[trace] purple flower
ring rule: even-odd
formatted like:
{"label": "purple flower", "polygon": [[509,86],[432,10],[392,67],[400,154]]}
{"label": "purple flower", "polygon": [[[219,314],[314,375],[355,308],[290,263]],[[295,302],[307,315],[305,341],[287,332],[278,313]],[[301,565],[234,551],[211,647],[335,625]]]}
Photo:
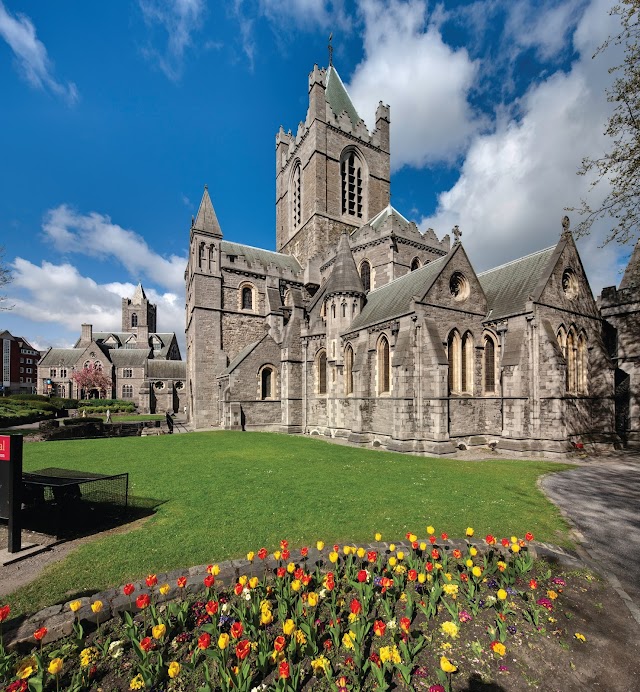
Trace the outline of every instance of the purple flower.
{"label": "purple flower", "polygon": [[501,664],[498,669],[498,670],[502,672],[506,672],[508,671],[508,667],[504,665]]}
{"label": "purple flower", "polygon": [[541,606],[545,608],[549,611],[553,610],[553,605],[550,599],[549,599],[545,597],[544,597],[537,599],[536,604]]}
{"label": "purple flower", "polygon": [[557,585],[562,586],[566,586],[566,582],[561,578],[559,577],[555,577],[551,579],[551,583]]}
{"label": "purple flower", "polygon": [[489,588],[493,590],[497,590],[499,587],[498,582],[494,579],[493,578],[489,580],[487,584],[488,588]]}
{"label": "purple flower", "polygon": [[513,587],[509,586],[506,589],[506,590],[508,594],[513,596],[517,594],[516,590]]}
{"label": "purple flower", "polygon": [[471,615],[465,610],[463,610],[459,612],[459,618],[460,622],[467,622],[472,620],[473,619]]}
{"label": "purple flower", "polygon": [[510,625],[507,627],[507,631],[512,635],[516,634],[517,630],[516,626],[514,625]]}

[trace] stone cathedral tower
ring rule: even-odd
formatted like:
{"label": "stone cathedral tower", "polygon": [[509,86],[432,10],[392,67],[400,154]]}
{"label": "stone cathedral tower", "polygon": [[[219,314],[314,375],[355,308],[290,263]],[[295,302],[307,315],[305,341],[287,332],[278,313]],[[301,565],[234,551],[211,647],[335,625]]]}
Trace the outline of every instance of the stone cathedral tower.
{"label": "stone cathedral tower", "polygon": [[315,66],[309,77],[309,107],[305,121],[300,123],[295,136],[281,128],[276,137],[276,251],[294,256],[303,267],[311,257],[325,253],[329,248],[335,248],[342,233],[354,231],[388,206],[390,199],[390,126],[389,107],[380,103],[376,112],[376,126],[371,134],[357,112],[334,66],[325,70]]}
{"label": "stone cathedral tower", "polygon": [[157,310],[156,305],[149,302],[141,284],[139,283],[131,299],[125,298],[122,299],[122,331],[137,334],[136,344],[138,348],[148,348],[148,342],[149,334],[156,332],[156,314]]}

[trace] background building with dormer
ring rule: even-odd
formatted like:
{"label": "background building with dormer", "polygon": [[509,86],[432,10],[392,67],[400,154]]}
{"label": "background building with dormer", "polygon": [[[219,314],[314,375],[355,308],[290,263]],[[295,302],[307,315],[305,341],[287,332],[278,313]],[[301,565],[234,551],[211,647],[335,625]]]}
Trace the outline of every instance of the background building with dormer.
{"label": "background building with dormer", "polygon": [[175,333],[160,333],[156,331],[156,306],[149,302],[142,286],[139,283],[132,298],[122,298],[122,332],[94,332],[92,324],[83,324],[80,337],[72,349],[51,348],[44,355],[38,366],[38,393],[70,398],[84,398],[98,393],[80,391],[72,378],[73,370],[79,370],[90,365],[102,371],[111,379],[113,386],[107,397],[133,401],[141,413],[175,412],[183,409],[186,396],[185,380],[186,364],[182,360]]}
{"label": "background building with dormer", "polygon": [[390,108],[380,102],[375,115],[375,128],[370,132],[352,103],[334,65],[325,70],[315,67],[308,82],[309,107],[295,134],[280,129],[276,136],[276,253],[225,240],[207,188],[191,226],[186,285],[187,390],[191,419],[196,428],[218,425],[228,428],[261,429],[345,438],[356,443],[415,453],[450,453],[459,445],[493,442],[514,453],[563,452],[577,441],[615,442],[614,364],[604,343],[602,317],[593,296],[565,216],[557,244],[477,275],[464,249],[458,227],[440,240],[430,228],[425,234],[390,204]]}

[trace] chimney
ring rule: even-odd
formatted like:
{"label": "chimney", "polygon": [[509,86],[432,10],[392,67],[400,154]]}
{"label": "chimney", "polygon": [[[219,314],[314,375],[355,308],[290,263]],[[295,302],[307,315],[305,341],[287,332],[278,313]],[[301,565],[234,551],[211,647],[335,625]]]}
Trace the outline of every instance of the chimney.
{"label": "chimney", "polygon": [[92,328],[92,324],[82,324],[82,329],[80,346],[87,346],[93,341]]}

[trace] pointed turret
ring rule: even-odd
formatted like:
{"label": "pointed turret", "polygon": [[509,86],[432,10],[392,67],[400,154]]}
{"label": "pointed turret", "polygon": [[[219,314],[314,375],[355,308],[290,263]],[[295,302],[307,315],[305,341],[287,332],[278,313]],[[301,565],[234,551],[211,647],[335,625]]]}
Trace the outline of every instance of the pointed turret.
{"label": "pointed turret", "polygon": [[208,187],[206,184],[196,219],[193,223],[193,229],[222,239],[222,232],[216,215],[208,192]]}
{"label": "pointed turret", "polygon": [[326,79],[325,96],[327,102],[330,106],[336,116],[339,117],[342,112],[346,112],[354,126],[360,123],[361,119],[335,67],[331,65],[328,70]]}
{"label": "pointed turret", "polygon": [[331,274],[327,281],[325,292],[326,297],[339,293],[341,294],[364,295],[365,293],[361,279],[359,274],[349,245],[347,232],[345,231],[341,236],[338,245],[335,263]]}
{"label": "pointed turret", "polygon": [[132,295],[131,303],[137,305],[142,305],[143,301],[147,301],[147,298],[143,288],[141,282],[139,282],[136,288],[133,297]]}
{"label": "pointed turret", "polygon": [[636,286],[640,286],[640,239],[636,244],[624,273],[623,277],[619,286],[619,290],[622,290]]}

